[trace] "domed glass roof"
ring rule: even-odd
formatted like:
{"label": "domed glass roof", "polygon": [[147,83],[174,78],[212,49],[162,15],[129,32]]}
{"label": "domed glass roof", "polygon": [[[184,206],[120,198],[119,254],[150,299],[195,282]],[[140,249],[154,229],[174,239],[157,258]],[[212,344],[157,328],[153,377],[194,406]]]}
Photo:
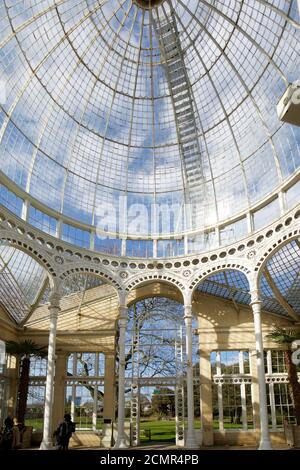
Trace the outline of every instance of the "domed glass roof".
{"label": "domed glass roof", "polygon": [[[0,79],[4,90],[0,116],[0,170],[27,193],[50,208],[82,223],[101,226],[112,232],[142,233],[146,234],[199,229],[225,221],[248,211],[282,186],[298,169],[300,162],[300,131],[297,127],[281,123],[276,115],[276,104],[290,83],[300,78],[300,38],[297,2],[288,0],[201,0],[146,1],[137,0],[3,0],[0,5]],[[169,225],[162,224],[161,207],[173,208],[174,214]],[[186,227],[182,225],[182,208],[189,205]]]}

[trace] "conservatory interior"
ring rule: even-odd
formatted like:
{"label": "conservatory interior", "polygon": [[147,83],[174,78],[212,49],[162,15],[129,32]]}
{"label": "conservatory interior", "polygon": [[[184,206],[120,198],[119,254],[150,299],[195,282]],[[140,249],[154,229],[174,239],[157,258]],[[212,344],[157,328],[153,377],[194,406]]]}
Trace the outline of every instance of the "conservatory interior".
{"label": "conservatory interior", "polygon": [[0,0],[0,427],[9,415],[25,426],[22,446],[45,450],[55,448],[54,432],[67,412],[76,426],[69,445],[74,449],[146,447],[156,446],[194,449],[230,446],[263,449],[287,448],[300,445],[300,23],[300,0]]}

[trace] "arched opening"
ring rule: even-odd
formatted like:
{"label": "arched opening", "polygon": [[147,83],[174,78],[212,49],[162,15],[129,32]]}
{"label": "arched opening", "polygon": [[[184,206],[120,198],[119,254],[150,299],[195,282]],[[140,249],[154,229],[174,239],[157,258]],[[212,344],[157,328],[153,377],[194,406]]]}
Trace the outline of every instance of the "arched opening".
{"label": "arched opening", "polygon": [[289,385],[297,383],[297,375],[300,371],[300,365],[294,364],[290,362],[293,335],[300,329],[296,325],[300,318],[300,246],[299,237],[286,242],[272,252],[262,266],[259,272],[259,287],[263,296],[268,295],[276,309],[278,316],[290,321],[283,324],[279,321],[274,324],[272,329],[273,341],[269,338],[265,354],[265,369],[267,376],[267,389],[269,420],[269,424],[275,430],[286,428],[295,424],[299,415],[295,403],[297,404],[297,393],[300,397],[300,386],[294,388]]}
{"label": "arched opening", "polygon": [[69,413],[76,426],[76,431],[70,443],[74,447],[85,447],[88,441],[90,447],[100,447],[106,422],[113,423],[115,419],[116,398],[115,393],[115,372],[116,320],[118,316],[119,297],[116,288],[99,275],[81,270],[77,272],[71,272],[64,280],[61,287],[62,297],[61,302],[61,310],[58,321],[57,346],[57,353],[61,358],[61,375],[63,379],[63,390],[58,391],[58,400],[64,400],[60,405],[54,404],[53,428],[57,427],[64,413]]}
{"label": "arched opening", "polygon": [[[186,344],[183,300],[180,291],[167,285],[155,282],[141,285],[134,292],[136,298],[131,299],[128,311],[128,323],[126,332],[125,359],[125,425],[131,446],[160,444],[184,446],[187,423]],[[200,416],[199,388],[195,382],[194,390],[195,416],[197,420],[197,428],[200,429]],[[195,341],[193,351],[194,377],[196,383],[199,379],[199,372],[197,356],[197,341]]]}
{"label": "arched opening", "polygon": [[[77,433],[70,445],[85,446],[88,439],[91,446],[100,446],[104,421],[108,419],[113,422],[115,418],[115,349],[116,329],[115,325],[118,314],[119,297],[116,289],[99,276],[82,272],[75,272],[65,277],[60,286],[61,298],[57,324],[54,395],[54,401],[52,409],[52,426],[53,432],[63,419],[64,412],[70,412],[73,420],[76,424]],[[42,276],[43,268],[25,253],[10,247],[0,247],[2,303],[5,298],[5,287],[10,300],[16,301],[7,305],[1,314],[10,314],[9,308],[18,307],[10,321],[15,325],[18,318],[24,328],[24,339],[33,343],[44,353],[43,357],[30,355],[25,425],[32,430],[32,445],[40,445],[44,418],[45,398],[47,374],[47,350],[49,335],[49,302],[51,290],[47,275]],[[5,398],[17,392],[16,386],[20,360],[16,357],[16,361],[8,360],[8,368],[1,370],[1,393],[4,398],[2,407],[9,402]],[[12,329],[10,336],[5,337],[6,329],[0,339],[18,341],[17,331]],[[14,416],[16,411],[15,405],[13,409],[2,409],[1,417],[5,419],[8,414]],[[21,300],[31,309],[21,309]],[[2,371],[5,379],[9,376],[10,383],[6,383],[2,378]],[[14,297],[10,296],[12,292],[19,293]]]}
{"label": "arched opening", "polygon": [[[53,279],[45,267],[29,254],[11,245],[2,242],[0,246],[0,300],[1,344],[6,352],[1,359],[0,368],[0,426],[2,426],[7,416],[15,416],[22,427],[21,439],[30,442],[33,428],[29,411],[35,399],[33,389],[30,382],[30,377],[40,354],[45,351],[39,337],[27,337],[26,327],[20,335],[23,328],[30,319],[38,305],[43,303],[53,283]],[[43,368],[46,362],[41,359],[38,367]]]}
{"label": "arched opening", "polygon": [[300,315],[300,302],[299,298],[300,280],[300,242],[298,237],[283,244],[270,253],[268,257],[260,269],[258,274],[259,278],[259,288],[263,297],[268,297],[272,303],[272,308],[279,314],[287,317],[293,321],[299,321]]}
{"label": "arched opening", "polygon": [[34,309],[40,302],[43,298],[46,291],[50,289],[51,280],[51,276],[42,264],[29,254],[9,244],[1,244],[0,247],[0,291],[1,305],[7,314],[18,324],[24,324],[31,314]]}
{"label": "arched opening", "polygon": [[[257,354],[253,322],[253,313],[250,305],[252,300],[247,277],[242,271],[228,269],[207,276],[198,284],[193,293],[195,314],[198,316],[202,422],[206,430],[203,437],[204,443],[216,444],[225,442],[229,439],[237,443],[241,432],[247,432],[250,439],[253,435],[252,430],[258,429],[258,422],[261,412],[257,385]],[[267,335],[275,325],[289,325],[288,313],[284,311],[283,305],[274,288],[274,279],[285,284],[295,285],[297,279],[296,245],[283,247],[283,252],[278,252],[275,258],[270,258],[265,268],[269,270],[262,274],[260,280],[261,320],[263,329],[264,355],[263,363],[267,393],[268,421],[273,433],[283,432],[284,412],[290,419],[291,409],[287,398],[286,379],[283,369],[283,355],[273,343],[274,352],[270,351],[270,342]],[[290,263],[285,266],[285,277],[282,276],[283,259],[290,250]],[[285,279],[287,273],[296,280],[293,284],[290,279]],[[274,381],[286,383],[274,386]]]}
{"label": "arched opening", "polygon": [[251,397],[250,368],[250,350],[243,345],[241,339],[231,335],[230,330],[238,327],[242,320],[244,309],[248,310],[248,321],[252,321],[248,306],[251,300],[248,280],[245,274],[239,270],[228,269],[211,274],[198,283],[193,292],[194,310],[198,320],[201,396],[201,406],[202,424],[205,430],[203,434],[203,441],[205,445],[212,445],[225,432],[237,430],[253,429],[253,418]]}

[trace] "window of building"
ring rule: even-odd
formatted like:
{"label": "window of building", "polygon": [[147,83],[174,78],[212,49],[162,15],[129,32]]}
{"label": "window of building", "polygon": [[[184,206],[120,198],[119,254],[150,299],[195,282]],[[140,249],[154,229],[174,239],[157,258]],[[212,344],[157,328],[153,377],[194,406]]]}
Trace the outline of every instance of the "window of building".
{"label": "window of building", "polygon": [[28,393],[27,406],[26,411],[25,422],[27,426],[31,426],[35,429],[42,429],[43,425],[45,398],[46,377],[47,373],[47,358],[31,357],[30,362],[30,375]]}
{"label": "window of building", "polygon": [[90,232],[64,223],[62,226],[62,239],[70,243],[72,243],[83,248],[89,248],[90,246]]}
{"label": "window of building", "polygon": [[184,254],[184,240],[166,239],[168,240],[158,240],[157,247],[157,256],[160,257],[170,257],[179,256]]}
{"label": "window of building", "polygon": [[221,429],[234,429],[239,428],[248,429],[253,427],[253,413],[251,389],[250,363],[249,358],[249,351],[231,351],[216,351],[211,354],[211,362],[213,381],[213,407],[214,427]]}
{"label": "window of building", "polygon": [[128,239],[126,242],[126,254],[127,256],[148,258],[149,257],[153,257],[153,240],[132,240]]}
{"label": "window of building", "polygon": [[94,248],[95,250],[104,253],[121,256],[121,249],[122,241],[123,240],[114,238],[106,237],[102,237],[95,235]]}
{"label": "window of building", "polygon": [[266,226],[271,223],[278,218],[279,218],[280,214],[279,203],[278,199],[276,199],[268,204],[262,208],[258,210],[253,213],[253,220],[254,230],[258,230]]}
{"label": "window of building", "polygon": [[22,216],[23,203],[24,203],[23,199],[20,198],[1,184],[0,185],[0,203],[8,209],[15,214],[20,217]]}
{"label": "window of building", "polygon": [[[101,353],[73,353],[68,357],[67,366],[66,391],[65,394],[65,411],[71,414],[72,419],[76,424],[76,430],[87,430],[91,429],[95,431],[101,428],[103,423],[103,408],[104,386],[104,378],[105,356]],[[82,379],[84,376],[84,382]]]}
{"label": "window of building", "polygon": [[29,213],[29,220],[28,218],[29,223],[41,230],[49,234],[54,236],[56,235],[57,225],[57,221],[55,218],[48,215],[39,210],[32,206],[30,206]]}

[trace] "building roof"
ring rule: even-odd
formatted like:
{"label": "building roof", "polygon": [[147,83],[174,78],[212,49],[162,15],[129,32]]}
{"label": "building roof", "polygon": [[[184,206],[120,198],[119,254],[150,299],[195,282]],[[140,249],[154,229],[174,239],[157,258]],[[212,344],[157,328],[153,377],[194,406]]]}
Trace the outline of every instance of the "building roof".
{"label": "building roof", "polygon": [[[0,80],[6,96],[2,101],[0,115],[0,171],[23,190],[48,207],[80,222],[127,234],[150,233],[149,215],[141,211],[138,223],[129,218],[122,227],[114,222],[125,197],[129,206],[137,204],[150,211],[154,204],[172,205],[179,215],[183,204],[191,204],[192,208],[185,229],[193,230],[223,222],[247,211],[280,188],[298,169],[300,162],[300,131],[297,127],[281,123],[276,115],[276,104],[289,83],[299,79],[299,18],[295,0],[262,0],[217,2],[209,0],[179,0],[154,2],[153,8],[149,8],[149,2],[126,0],[35,0],[29,1],[7,0],[0,5]],[[156,230],[172,233],[182,228],[182,220]],[[279,208],[277,203],[268,209],[276,216]]]}

